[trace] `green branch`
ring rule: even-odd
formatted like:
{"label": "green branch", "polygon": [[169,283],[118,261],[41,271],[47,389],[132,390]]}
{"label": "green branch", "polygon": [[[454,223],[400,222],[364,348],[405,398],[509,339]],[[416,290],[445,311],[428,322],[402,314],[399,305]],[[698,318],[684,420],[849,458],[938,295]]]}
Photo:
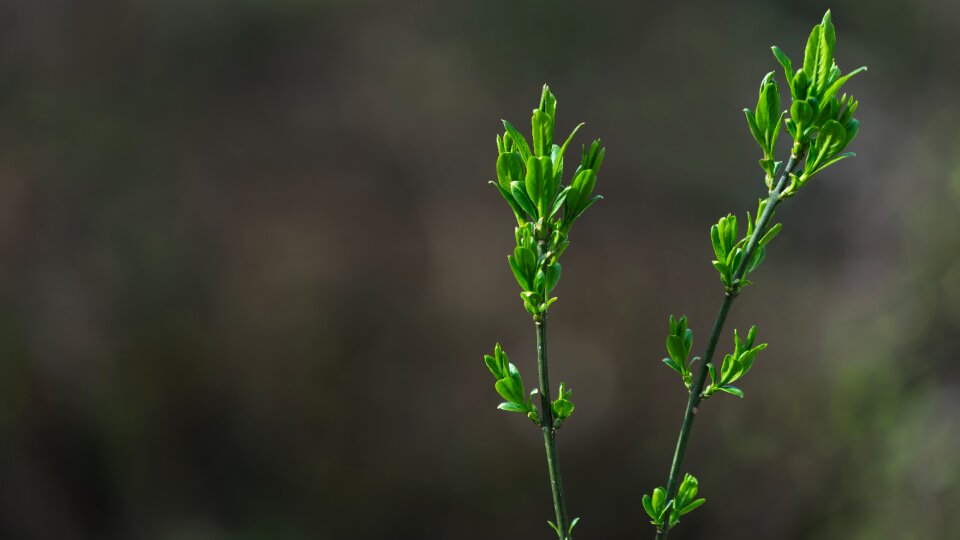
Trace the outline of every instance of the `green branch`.
{"label": "green branch", "polygon": [[[702,394],[706,378],[721,334],[728,314],[734,300],[739,293],[748,262],[759,245],[759,241],[765,233],[775,209],[782,200],[780,196],[788,178],[797,165],[799,158],[791,156],[773,191],[769,195],[768,201],[754,228],[753,234],[749,238],[742,260],[734,275],[734,288],[725,292],[724,298],[714,323],[708,342],[703,361],[690,390],[688,401],[671,467],[666,490],[666,500],[670,501],[676,497],[679,486],[681,470],[687,444],[698,407],[703,398]],[[670,528],[669,524],[665,522],[657,528],[656,540],[666,539]]]}

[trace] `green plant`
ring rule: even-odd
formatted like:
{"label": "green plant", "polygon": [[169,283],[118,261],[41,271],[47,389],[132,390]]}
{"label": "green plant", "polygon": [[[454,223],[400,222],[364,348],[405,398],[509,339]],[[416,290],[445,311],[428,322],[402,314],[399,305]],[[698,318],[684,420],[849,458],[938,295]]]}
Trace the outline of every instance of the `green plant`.
{"label": "green plant", "polygon": [[[580,161],[569,185],[562,185],[565,151],[582,124],[578,125],[561,146],[553,144],[556,106],[556,99],[545,84],[539,106],[532,111],[532,145],[508,122],[504,120],[505,134],[497,136],[498,159],[496,163],[497,181],[491,181],[512,209],[517,222],[515,233],[516,248],[508,258],[509,266],[521,290],[520,297],[527,312],[532,316],[536,329],[539,387],[527,394],[519,371],[498,343],[492,356],[484,356],[487,367],[496,380],[495,389],[504,400],[498,408],[505,411],[523,413],[542,430],[556,520],[548,522],[561,540],[572,538],[572,531],[580,518],[568,519],[557,453],[557,431],[574,410],[570,389],[560,383],[557,399],[551,400],[547,353],[547,318],[549,307],[558,298],[549,296],[560,279],[561,266],[558,260],[569,245],[568,235],[572,226],[585,210],[602,197],[593,194],[605,150],[597,139],[582,150]],[[539,410],[532,398],[540,393]]]}
{"label": "green plant", "polygon": [[[671,316],[665,364],[679,373],[689,395],[666,487],[659,487],[643,498],[643,506],[657,530],[656,539],[665,539],[680,517],[702,504],[705,499],[696,499],[698,481],[688,473],[680,480],[683,459],[695,416],[702,401],[721,391],[743,398],[743,392],[733,384],[750,370],[759,352],[766,348],[766,344],[755,345],[756,327],[751,328],[745,340],[734,331],[734,352],[725,356],[718,372],[712,359],[728,313],[734,300],[750,282],[747,278],[763,262],[767,245],[781,229],[781,224],[768,226],[782,200],[795,196],[809,179],[831,165],[855,154],[842,152],[857,134],[860,124],[853,116],[859,103],[851,96],[837,94],[853,75],[867,69],[863,66],[843,76],[834,61],[835,31],[828,10],[821,23],[814,27],[806,45],[803,66],[794,72],[791,60],[777,46],[771,49],[783,69],[792,100],[789,112],[780,110],[779,90],[772,71],[762,78],[756,110],[745,109],[748,128],[762,150],[761,168],[764,172],[769,196],[760,200],[755,217],[747,213],[746,235],[740,238],[737,217],[728,214],[711,227],[710,238],[716,258],[713,262],[724,289],[724,297],[707,343],[702,362],[694,375],[693,369],[700,358],[689,359],[694,337],[684,316],[677,320]],[[794,141],[786,164],[775,160],[776,141],[784,126]]]}

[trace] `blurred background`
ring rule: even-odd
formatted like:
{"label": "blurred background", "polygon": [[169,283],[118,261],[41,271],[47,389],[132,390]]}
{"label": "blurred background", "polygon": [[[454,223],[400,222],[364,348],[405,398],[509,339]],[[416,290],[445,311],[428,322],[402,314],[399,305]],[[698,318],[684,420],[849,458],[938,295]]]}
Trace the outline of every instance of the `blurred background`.
{"label": "blurred background", "polygon": [[544,81],[558,96],[558,134],[586,120],[576,144],[601,136],[609,149],[597,190],[606,196],[575,228],[551,318],[551,376],[572,386],[576,412],[559,435],[562,470],[579,539],[652,538],[639,498],[665,481],[686,398],[675,374],[662,364],[668,314],[689,315],[699,354],[723,295],[711,259],[708,226],[726,212],[751,212],[765,187],[741,109],[754,106],[760,78],[778,67],[768,47],[777,43],[798,63],[809,30],[831,6],[838,31],[837,60],[845,72],[864,63],[871,69],[846,85],[861,101],[857,158],[828,169],[777,213],[785,227],[732,312],[720,349],[732,348],[732,329],[755,325],[769,346],[742,385],[747,398],[718,397],[702,406],[684,467],[698,476],[708,504],[684,520],[671,539],[960,539],[960,91],[960,4],[951,0],[802,2],[398,2],[275,0],[0,1],[0,539],[549,539],[552,514],[540,433],[522,416],[502,413],[482,357],[499,340],[530,383],[535,379],[534,331],[504,257],[513,247],[513,216],[491,185],[501,117],[526,128]]}

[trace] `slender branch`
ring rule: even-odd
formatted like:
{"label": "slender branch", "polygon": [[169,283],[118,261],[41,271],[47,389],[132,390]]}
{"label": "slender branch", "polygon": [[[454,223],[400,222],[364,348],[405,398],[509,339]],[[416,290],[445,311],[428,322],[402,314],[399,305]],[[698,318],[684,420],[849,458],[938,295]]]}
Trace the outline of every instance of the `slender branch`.
{"label": "slender branch", "polygon": [[543,434],[557,526],[560,532],[560,540],[568,540],[573,537],[568,533],[569,525],[560,471],[556,440],[556,433],[551,405],[550,389],[547,356],[546,316],[545,312],[541,319],[536,321],[538,370],[539,376],[539,391],[541,398],[541,427]]}
{"label": "slender branch", "polygon": [[[791,155],[774,189],[769,193],[768,202],[757,222],[752,236],[748,240],[742,259],[733,277],[733,289],[725,292],[724,300],[716,317],[703,359],[690,393],[673,460],[666,489],[666,500],[670,501],[676,498],[681,478],[681,470],[686,448],[698,406],[703,399],[702,394],[705,381],[715,350],[727,316],[734,300],[739,293],[741,285],[748,264],[764,233],[776,207],[781,202],[781,194],[788,178],[802,158]],[[666,540],[669,530],[669,519],[657,529],[656,540]]]}

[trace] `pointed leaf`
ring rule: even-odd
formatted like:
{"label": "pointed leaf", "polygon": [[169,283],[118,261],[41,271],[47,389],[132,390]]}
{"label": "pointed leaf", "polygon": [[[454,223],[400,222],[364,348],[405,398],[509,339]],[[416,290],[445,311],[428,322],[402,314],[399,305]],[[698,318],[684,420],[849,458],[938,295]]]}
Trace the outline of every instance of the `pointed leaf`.
{"label": "pointed leaf", "polygon": [[778,47],[773,45],[772,50],[774,55],[783,68],[788,86],[792,86],[793,75],[794,73],[791,59]]}
{"label": "pointed leaf", "polygon": [[724,385],[719,388],[720,390],[725,392],[736,396],[740,398],[744,397],[743,391],[734,386],[728,385]]}
{"label": "pointed leaf", "polygon": [[527,408],[523,405],[519,403],[511,402],[503,402],[498,405],[497,409],[512,412],[520,412],[524,413],[527,412]]}
{"label": "pointed leaf", "polygon": [[514,145],[515,150],[520,153],[520,156],[523,162],[527,162],[531,155],[530,148],[526,140],[508,120],[502,120],[503,124]]}

